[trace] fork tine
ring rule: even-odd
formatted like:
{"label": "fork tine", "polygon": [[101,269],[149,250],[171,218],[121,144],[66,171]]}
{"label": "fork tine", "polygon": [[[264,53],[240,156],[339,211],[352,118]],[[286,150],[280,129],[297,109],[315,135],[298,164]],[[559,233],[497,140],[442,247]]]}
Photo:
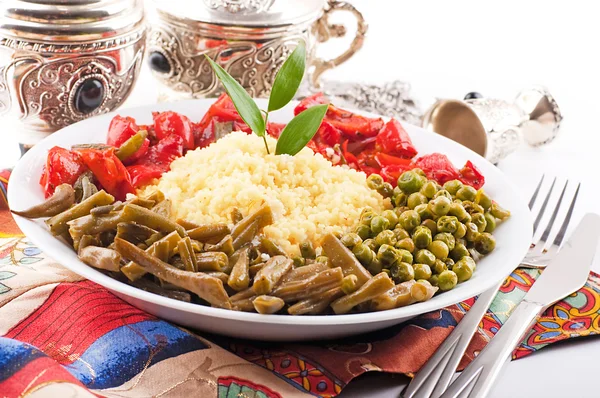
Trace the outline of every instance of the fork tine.
{"label": "fork tine", "polygon": [[556,204],[550,220],[549,221],[547,226],[540,239],[540,241],[545,242],[546,242],[551,231],[553,227],[565,193],[568,185],[568,181],[567,181],[564,186],[557,203]]}
{"label": "fork tine", "polygon": [[541,187],[544,180],[545,175],[542,175],[542,176],[532,196],[528,205],[528,206],[531,211],[539,193]]}
{"label": "fork tine", "polygon": [[575,192],[574,196],[572,200],[564,221],[561,227],[554,240],[553,245],[560,246],[564,238],[569,225],[570,221],[578,195],[581,183],[579,183]]}
{"label": "fork tine", "polygon": [[[556,177],[555,177],[548,193],[540,209],[537,217],[534,223],[533,230],[533,231],[534,236],[536,232],[544,213],[550,198],[554,187],[556,182]],[[532,242],[535,243],[537,242]]]}

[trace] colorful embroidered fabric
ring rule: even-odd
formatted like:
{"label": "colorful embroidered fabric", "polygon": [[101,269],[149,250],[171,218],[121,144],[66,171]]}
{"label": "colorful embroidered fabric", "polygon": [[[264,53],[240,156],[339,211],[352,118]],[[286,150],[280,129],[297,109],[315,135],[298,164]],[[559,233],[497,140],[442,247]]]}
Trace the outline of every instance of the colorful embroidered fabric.
{"label": "colorful embroidered fabric", "polygon": [[[105,397],[182,397],[193,396],[227,398],[242,396],[261,398],[335,396],[355,377],[367,371],[379,371],[412,374],[425,362],[473,303],[474,299],[418,317],[406,323],[373,333],[331,342],[277,344],[243,341],[186,330],[150,315],[126,303],[95,283],[85,280],[51,260],[19,233],[7,210],[0,212],[0,372],[0,397],[40,396]],[[600,313],[600,278],[591,273],[587,286],[549,309],[513,353],[514,359],[520,358],[556,341],[595,334],[599,331]],[[483,348],[531,286],[539,272],[530,270],[517,270],[506,280],[474,338],[462,363],[462,368]]]}

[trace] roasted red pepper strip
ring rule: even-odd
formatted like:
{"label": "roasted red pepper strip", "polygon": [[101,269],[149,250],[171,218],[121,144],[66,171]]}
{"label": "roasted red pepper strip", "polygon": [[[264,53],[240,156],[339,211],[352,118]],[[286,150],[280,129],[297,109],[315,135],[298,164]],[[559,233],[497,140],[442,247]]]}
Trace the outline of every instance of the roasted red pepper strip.
{"label": "roasted red pepper strip", "polygon": [[92,149],[87,148],[78,150],[86,166],[94,175],[104,190],[115,197],[118,200],[125,200],[126,193],[136,193],[132,185],[128,171],[115,154],[114,148],[104,150]]}
{"label": "roasted red pepper strip", "polygon": [[297,115],[305,110],[309,108],[317,105],[326,104],[330,102],[325,96],[322,92],[320,92],[313,95],[309,96],[305,98],[296,106],[294,110],[294,114]]}
{"label": "roasted red pepper strip", "polygon": [[398,165],[407,167],[413,165],[413,163],[411,159],[402,158],[394,156],[379,152],[374,155],[375,160],[376,160],[380,167],[384,168],[383,167],[391,165]]}
{"label": "roasted red pepper strip", "polygon": [[174,135],[182,137],[185,149],[194,149],[195,145],[193,131],[194,130],[190,119],[175,112],[167,111],[169,112],[153,113],[155,134],[160,143],[160,141],[170,136]]}
{"label": "roasted red pepper strip", "polygon": [[447,157],[448,156],[438,153],[431,154],[419,157],[415,162],[415,167],[422,169],[426,174],[429,179],[435,180],[440,184],[444,184],[445,182],[459,178],[459,172]]}
{"label": "roasted red pepper strip", "polygon": [[398,179],[402,173],[408,170],[415,168],[414,164],[411,161],[411,163],[404,165],[397,164],[393,164],[386,166],[381,169],[379,173],[384,180],[396,187]]}
{"label": "roasted red pepper strip", "polygon": [[77,178],[87,169],[80,155],[76,152],[55,146],[49,150],[46,162],[44,166],[40,182],[46,198],[50,197],[54,192],[56,187],[64,183],[72,185],[76,182]]}
{"label": "roasted red pepper strip", "polygon": [[408,134],[400,123],[396,119],[391,119],[381,130],[377,136],[377,147],[384,153],[391,155],[408,158],[413,158],[417,153]]}
{"label": "roasted red pepper strip", "polygon": [[471,161],[467,161],[464,167],[459,171],[460,175],[460,179],[463,183],[471,186],[476,189],[480,189],[485,183],[485,179],[483,175],[480,171]]}
{"label": "roasted red pepper strip", "polygon": [[149,149],[146,156],[134,165],[127,167],[128,172],[131,176],[132,185],[137,188],[146,185],[156,178],[160,178],[162,174],[170,169],[171,162],[183,155],[183,140],[180,136],[172,135],[160,141]]}

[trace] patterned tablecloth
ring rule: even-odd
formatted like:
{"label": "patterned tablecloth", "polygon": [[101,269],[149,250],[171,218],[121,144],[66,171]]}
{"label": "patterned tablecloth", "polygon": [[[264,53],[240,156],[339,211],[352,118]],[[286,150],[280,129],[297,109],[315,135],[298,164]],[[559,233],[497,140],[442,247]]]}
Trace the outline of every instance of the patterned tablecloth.
{"label": "patterned tablecloth", "polygon": [[[335,396],[356,376],[369,371],[378,371],[411,374],[419,369],[473,304],[474,299],[417,317],[405,323],[376,332],[336,341],[304,343],[270,343],[238,340],[184,329],[146,313],[126,303],[100,286],[73,273],[46,256],[19,232],[8,210],[0,210],[0,350],[0,397],[91,397],[96,396],[119,397],[214,397],[223,398],[246,397],[280,397]],[[597,334],[600,329],[600,277],[592,273],[585,287],[548,309],[512,355],[515,360],[557,341]],[[507,278],[480,326],[460,366],[464,367],[490,340],[539,275],[539,271],[520,269]],[[7,174],[0,174],[1,192],[5,194]]]}

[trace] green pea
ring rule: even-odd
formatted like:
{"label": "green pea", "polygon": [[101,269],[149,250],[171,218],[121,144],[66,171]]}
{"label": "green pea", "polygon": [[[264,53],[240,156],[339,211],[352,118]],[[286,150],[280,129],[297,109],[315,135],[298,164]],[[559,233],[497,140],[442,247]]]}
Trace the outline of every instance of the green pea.
{"label": "green pea", "polygon": [[411,171],[407,171],[402,174],[399,178],[397,182],[397,186],[406,194],[410,194],[414,192],[418,192],[424,184],[423,177],[413,170]]}
{"label": "green pea", "polygon": [[455,238],[452,234],[445,232],[443,233],[439,233],[434,236],[434,241],[441,241],[445,243],[449,250],[451,250],[454,248],[455,244],[456,243]]}
{"label": "green pea", "polygon": [[396,227],[393,231],[397,240],[398,241],[399,241],[406,238],[410,238],[410,234],[407,231],[400,227]]}
{"label": "green pea", "polygon": [[456,192],[456,197],[461,200],[465,200],[472,201],[475,199],[477,192],[473,187],[466,185],[465,185]]}
{"label": "green pea", "polygon": [[423,226],[419,226],[414,229],[412,236],[412,239],[416,247],[421,249],[426,248],[430,244],[432,240],[432,236],[431,231],[427,228]]}
{"label": "green pea", "polygon": [[375,256],[374,252],[362,243],[358,243],[360,244],[355,245],[352,251],[355,256],[359,261],[362,264],[366,266],[370,264],[374,260]]}
{"label": "green pea", "polygon": [[427,178],[426,174],[422,169],[418,168],[414,168],[413,170],[412,168],[412,171],[419,175],[419,176]]}
{"label": "green pea", "polygon": [[447,191],[452,195],[456,195],[457,191],[464,186],[462,182],[458,180],[450,180],[452,181],[448,181],[443,185],[443,189]]}
{"label": "green pea", "polygon": [[457,217],[458,220],[463,223],[469,222],[471,221],[471,217],[470,215],[465,209],[461,203],[454,201],[450,206],[450,210],[449,208],[448,215],[449,215]]}
{"label": "green pea", "polygon": [[448,257],[449,253],[449,249],[448,247],[444,242],[437,240],[438,241],[433,241],[428,245],[427,249],[432,253],[433,253],[436,258],[442,260]]}
{"label": "green pea", "polygon": [[410,209],[414,209],[417,205],[424,204],[428,202],[427,198],[422,194],[420,192],[416,192],[411,194],[410,194],[407,201],[407,204]]}
{"label": "green pea", "polygon": [[315,260],[316,263],[321,263],[326,265],[329,267],[331,267],[331,262],[328,257],[324,256],[317,256]]}
{"label": "green pea", "polygon": [[476,264],[475,260],[471,257],[469,256],[464,256],[460,261],[462,261],[469,265],[470,269],[471,268],[474,272],[476,268]]}
{"label": "green pea", "polygon": [[384,182],[382,186],[377,189],[377,191],[382,197],[387,198],[391,198],[393,195],[393,188],[391,184],[387,182]]}
{"label": "green pea", "polygon": [[364,240],[363,243],[365,245],[369,248],[375,252],[377,251],[379,247],[376,243],[374,239],[369,238],[369,239]]}
{"label": "green pea", "polygon": [[432,267],[435,263],[436,258],[435,255],[428,250],[426,249],[422,249],[417,252],[415,258],[414,256],[414,261],[417,263],[421,263],[426,264]]}
{"label": "green pea", "polygon": [[368,239],[371,233],[371,230],[369,226],[362,224],[358,226],[357,225],[355,232],[362,240],[364,240]]}
{"label": "green pea", "polygon": [[365,211],[363,211],[360,217],[360,223],[370,227],[371,222],[372,220],[376,215],[373,211],[369,210]]}
{"label": "green pea", "polygon": [[478,230],[476,225],[473,223],[468,223],[464,226],[466,226],[466,230],[465,239],[469,242],[474,242],[476,239],[480,234]]}
{"label": "green pea", "polygon": [[351,249],[357,244],[361,242],[362,242],[362,240],[358,234],[354,233],[348,233],[343,236],[340,240],[344,246],[345,246]]}
{"label": "green pea", "polygon": [[399,240],[394,246],[398,249],[403,249],[411,253],[415,251],[415,245],[413,241],[410,237]]}
{"label": "green pea", "polygon": [[456,232],[460,223],[456,217],[452,216],[441,216],[437,221],[438,232],[445,232],[452,233],[452,234]]}
{"label": "green pea", "polygon": [[429,280],[429,283],[433,286],[437,287],[438,285],[438,283],[439,275],[435,274],[434,275],[433,274]]}
{"label": "green pea", "polygon": [[447,190],[443,189],[444,190],[440,190],[435,194],[433,199],[440,197],[444,197],[451,201],[453,200],[453,198],[452,196]]}
{"label": "green pea", "polygon": [[381,232],[374,238],[374,241],[377,246],[386,245],[394,246],[396,244],[397,240],[395,235],[393,231],[389,230],[385,230]]}
{"label": "green pea", "polygon": [[455,262],[454,261],[452,258],[448,257],[449,258],[444,259],[444,263],[445,263],[447,268],[450,269],[451,269]]}
{"label": "green pea", "polygon": [[304,257],[298,256],[297,256],[292,259],[293,261],[294,267],[300,267],[304,266],[306,261]]}
{"label": "green pea", "polygon": [[383,267],[381,263],[378,259],[374,259],[368,266],[367,269],[373,276],[378,274],[383,271]]}
{"label": "green pea", "polygon": [[389,228],[392,229],[397,225],[398,221],[398,215],[392,210],[386,210],[381,213],[382,217],[386,218],[389,222]]}
{"label": "green pea", "polygon": [[384,268],[380,271],[385,273],[390,277],[391,277],[391,273],[389,269],[385,268]]}
{"label": "green pea", "polygon": [[459,239],[464,237],[467,231],[467,229],[465,225],[461,223],[459,223],[457,227],[457,229],[454,234],[453,234],[456,239]]}
{"label": "green pea", "polygon": [[490,209],[490,213],[496,218],[501,219],[499,220],[504,220],[510,216],[510,211],[507,210],[503,208],[498,204],[495,202],[493,202]]}
{"label": "green pea", "polygon": [[414,278],[417,280],[421,279],[426,280],[427,280],[432,276],[432,272],[430,266],[426,264],[415,264],[414,266],[413,264],[414,274]]}
{"label": "green pea", "polygon": [[427,220],[422,221],[421,225],[428,228],[431,231],[432,235],[437,233],[437,224],[434,220],[430,219],[425,219]]}
{"label": "green pea", "polygon": [[448,198],[443,196],[440,196],[430,201],[428,206],[430,211],[437,217],[446,216],[450,209],[451,202]]}
{"label": "green pea", "polygon": [[487,224],[485,217],[483,213],[477,213],[472,215],[472,220],[471,222],[477,226],[477,230],[480,232],[484,232]]}
{"label": "green pea", "polygon": [[401,283],[407,281],[414,280],[415,275],[412,265],[405,263],[401,262],[393,265],[390,269],[390,274],[396,283]]}
{"label": "green pea", "polygon": [[411,264],[413,263],[413,257],[412,252],[404,249],[398,249],[397,252],[398,257],[400,262],[403,262]]}
{"label": "green pea", "polygon": [[476,213],[483,213],[484,211],[483,207],[473,202],[469,201],[463,201],[462,204],[464,209],[471,215],[475,214]]}
{"label": "green pea", "polygon": [[420,215],[421,220],[429,219],[433,219],[434,215],[429,208],[428,204],[421,204],[417,206],[413,209]]}
{"label": "green pea", "polygon": [[389,227],[389,220],[384,217],[380,216],[376,216],[372,218],[370,226],[371,226],[371,230],[374,235],[376,235],[385,230]]}
{"label": "green pea", "polygon": [[409,210],[402,213],[399,218],[399,223],[402,228],[409,232],[413,231],[416,227],[420,225],[421,221],[420,217],[416,211],[412,210]]}
{"label": "green pea", "polygon": [[406,206],[401,206],[399,207],[395,207],[393,210],[395,214],[399,217],[402,216],[400,215],[406,211],[411,210]]}
{"label": "green pea", "polygon": [[437,192],[438,189],[436,183],[433,181],[429,181],[423,185],[420,191],[420,193],[424,195],[427,199],[432,199]]}
{"label": "green pea", "polygon": [[381,263],[384,266],[388,267],[398,261],[400,256],[398,254],[395,248],[389,245],[385,244],[380,246],[377,252],[377,258]]}
{"label": "green pea", "polygon": [[439,274],[444,271],[448,269],[448,268],[447,264],[443,261],[438,259],[437,258],[434,264],[431,268],[433,273],[435,274]]}
{"label": "green pea", "polygon": [[380,175],[376,174],[372,174],[367,177],[367,185],[370,189],[374,190],[378,190],[379,188],[383,186],[384,182],[383,178]]}
{"label": "green pea", "polygon": [[461,259],[461,260],[457,261],[452,268],[452,270],[457,276],[458,282],[463,282],[470,279],[472,277],[473,271],[473,270],[468,263]]}
{"label": "green pea", "polygon": [[447,291],[452,290],[456,286],[458,282],[458,278],[455,272],[450,270],[446,270],[438,275],[437,285],[441,291]]}
{"label": "green pea", "polygon": [[408,196],[405,193],[401,192],[398,194],[394,194],[392,197],[392,203],[393,201],[395,207],[398,207],[405,206],[407,203]]}
{"label": "green pea", "polygon": [[476,197],[474,201],[475,203],[480,205],[484,210],[489,210],[492,205],[492,199],[487,195],[483,189],[479,189],[477,192]]}
{"label": "green pea", "polygon": [[486,222],[485,232],[491,233],[495,230],[496,226],[496,218],[490,213],[488,212],[484,214],[484,215]]}
{"label": "green pea", "polygon": [[466,256],[470,256],[470,254],[468,250],[463,244],[457,243],[453,250],[451,251],[450,252],[450,258],[452,258],[455,262],[460,260],[461,259]]}
{"label": "green pea", "polygon": [[495,249],[496,243],[495,238],[490,233],[484,232],[479,235],[475,241],[475,250],[480,253],[485,255],[491,252]]}

